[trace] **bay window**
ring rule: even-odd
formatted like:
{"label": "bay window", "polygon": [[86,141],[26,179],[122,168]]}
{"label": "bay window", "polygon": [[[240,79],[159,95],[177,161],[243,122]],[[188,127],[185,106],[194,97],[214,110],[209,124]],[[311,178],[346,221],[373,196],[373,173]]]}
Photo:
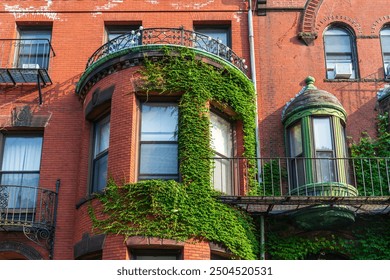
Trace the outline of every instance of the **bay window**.
{"label": "bay window", "polygon": [[110,127],[110,117],[108,116],[94,123],[94,142],[92,164],[92,192],[101,192],[105,188],[107,181],[107,174],[108,152],[109,147]]}
{"label": "bay window", "polygon": [[178,108],[177,104],[171,103],[143,103],[141,106],[141,122],[140,145],[139,180],[156,179],[170,179],[177,180],[179,179],[178,168],[178,140],[177,136],[178,128]]}

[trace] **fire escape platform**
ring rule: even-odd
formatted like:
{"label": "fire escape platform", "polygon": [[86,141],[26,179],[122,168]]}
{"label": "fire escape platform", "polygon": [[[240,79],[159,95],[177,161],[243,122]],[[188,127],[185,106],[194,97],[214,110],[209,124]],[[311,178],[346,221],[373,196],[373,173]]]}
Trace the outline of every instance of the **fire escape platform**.
{"label": "fire escape platform", "polygon": [[45,69],[23,68],[0,68],[0,84],[15,84],[13,85],[24,83],[36,83],[41,82],[45,85],[52,84],[52,80],[51,80],[47,70]]}
{"label": "fire escape platform", "polygon": [[222,196],[218,198],[223,203],[236,206],[254,215],[268,215],[286,214],[302,209],[320,205],[331,206],[339,206],[344,207],[357,214],[390,214],[390,196],[367,196],[351,197],[329,196],[246,196]]}

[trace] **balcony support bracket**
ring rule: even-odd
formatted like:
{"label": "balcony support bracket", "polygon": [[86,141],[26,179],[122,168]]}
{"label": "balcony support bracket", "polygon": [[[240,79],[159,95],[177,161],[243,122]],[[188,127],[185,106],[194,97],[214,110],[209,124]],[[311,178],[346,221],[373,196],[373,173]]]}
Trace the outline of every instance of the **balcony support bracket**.
{"label": "balcony support bracket", "polygon": [[53,235],[54,229],[50,228],[38,227],[23,226],[23,232],[26,237],[33,242],[38,245],[45,248],[50,252],[52,251],[53,241]]}

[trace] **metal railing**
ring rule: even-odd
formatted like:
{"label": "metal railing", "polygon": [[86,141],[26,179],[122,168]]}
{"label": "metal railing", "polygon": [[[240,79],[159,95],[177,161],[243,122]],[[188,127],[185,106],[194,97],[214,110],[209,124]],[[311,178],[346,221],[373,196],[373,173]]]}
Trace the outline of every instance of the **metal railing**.
{"label": "metal railing", "polygon": [[49,40],[47,39],[0,39],[0,68],[9,69],[48,69],[51,56],[52,57],[56,55]]}
{"label": "metal railing", "polygon": [[99,60],[113,53],[126,49],[133,48],[138,46],[155,45],[168,45],[183,46],[198,49],[220,57],[232,64],[245,73],[247,72],[247,67],[245,64],[245,60],[236,55],[228,46],[222,44],[221,40],[216,39],[204,34],[180,28],[153,28],[145,29],[141,28],[122,35],[121,35],[108,42],[95,51],[93,55],[89,59],[86,66],[88,68]]}
{"label": "metal railing", "polygon": [[9,227],[17,226],[42,228],[49,228],[54,227],[55,219],[55,208],[57,192],[56,192],[40,188],[23,186],[0,185],[0,227],[8,226]]}
{"label": "metal railing", "polygon": [[[283,158],[213,158],[214,170],[212,177],[212,184],[214,188],[227,195],[244,195],[250,186],[255,188],[255,194],[261,196],[343,196],[347,197],[364,196],[390,196],[390,158],[288,158]],[[249,172],[250,169],[256,168],[256,162],[260,162],[260,166],[259,175],[255,172]],[[261,178],[259,183],[257,178]]]}

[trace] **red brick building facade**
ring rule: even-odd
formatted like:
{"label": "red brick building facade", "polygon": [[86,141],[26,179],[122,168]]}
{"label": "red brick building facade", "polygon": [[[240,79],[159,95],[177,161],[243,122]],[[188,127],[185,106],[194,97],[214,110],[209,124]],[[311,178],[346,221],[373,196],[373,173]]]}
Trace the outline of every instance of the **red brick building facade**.
{"label": "red brick building facade", "polygon": [[[344,132],[332,130],[332,158],[348,158],[347,152],[339,152],[337,145],[346,147],[345,137],[350,135],[356,142],[364,130],[375,137],[378,92],[383,92],[390,76],[390,12],[386,10],[389,0],[366,1],[362,0],[286,0],[282,1],[194,0],[175,1],[83,0],[35,0],[17,1],[7,0],[0,3],[0,42],[1,46],[0,113],[2,152],[0,223],[0,259],[126,259],[159,256],[164,249],[169,257],[189,260],[231,257],[224,244],[195,238],[182,242],[154,237],[136,236],[125,239],[123,235],[104,234],[93,229],[89,211],[91,205],[100,216],[100,203],[93,193],[101,191],[107,177],[121,183],[131,183],[147,179],[180,179],[179,172],[171,174],[169,165],[162,171],[147,160],[157,161],[153,153],[143,159],[149,144],[172,150],[178,140],[141,138],[150,125],[143,113],[163,104],[179,102],[180,91],[165,99],[158,95],[150,98],[158,105],[144,106],[145,96],[139,95],[139,82],[145,54],[156,61],[163,58],[161,50],[141,46],[178,45],[198,49],[204,50],[198,55],[205,63],[219,68],[232,67],[256,83],[258,146],[260,150],[256,155],[268,162],[270,158],[296,157],[291,150],[290,128],[300,119],[293,114],[302,111],[323,120],[333,111],[331,129],[336,129],[339,118]],[[257,193],[256,198],[278,197],[277,202],[245,202],[246,209],[251,213],[272,217],[274,207],[287,214],[281,201],[295,192],[283,193],[276,194]],[[306,92],[317,88],[334,96],[339,101],[316,100],[313,108],[326,111],[314,112],[303,105],[289,115],[285,111]],[[367,208],[369,213],[389,214],[389,183],[388,171],[381,193],[374,209]],[[221,154],[226,158],[243,157],[242,123],[235,126],[234,154]],[[234,199],[246,196],[249,187],[235,184],[242,181],[234,179],[229,191],[221,191]],[[352,207],[351,215],[358,216],[367,205],[352,200],[340,207]],[[331,160],[332,169],[339,179],[329,179],[341,184],[341,164]],[[319,158],[316,149],[307,144],[303,157]],[[304,197],[319,196],[350,196],[341,192],[333,194],[331,185],[330,194],[306,193]],[[129,33],[131,41],[115,41],[115,37]],[[6,159],[14,162],[29,161],[31,166],[7,164]],[[299,209],[316,204],[298,202],[292,206]],[[218,50],[205,48],[208,42],[216,42]],[[285,180],[299,180],[291,173]],[[132,52],[118,53],[127,48],[136,48]],[[16,146],[24,148],[23,152],[15,152]],[[224,115],[235,116],[225,108]],[[265,210],[249,210],[257,206]],[[307,135],[316,130],[311,126]],[[322,203],[329,205],[330,201],[325,199]],[[305,80],[309,76],[317,81]],[[304,142],[308,135],[299,138]],[[33,150],[40,155],[32,156]],[[364,198],[371,195],[360,193]]]}

